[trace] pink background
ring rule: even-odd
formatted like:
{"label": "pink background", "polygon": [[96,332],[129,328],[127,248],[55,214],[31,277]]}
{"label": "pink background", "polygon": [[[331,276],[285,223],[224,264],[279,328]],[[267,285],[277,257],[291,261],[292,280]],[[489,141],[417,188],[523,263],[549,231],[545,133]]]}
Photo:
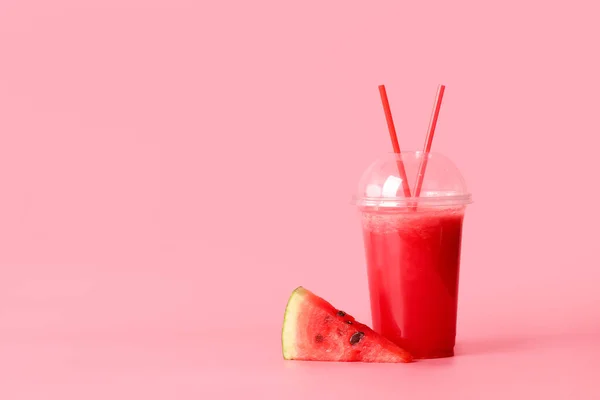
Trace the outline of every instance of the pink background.
{"label": "pink background", "polygon": [[[31,0],[0,0],[0,399],[134,398],[362,398],[366,396],[389,398],[503,399],[510,397],[599,399],[600,311],[597,198],[600,68],[596,1],[337,1]],[[390,146],[376,86],[386,83],[403,149],[421,148],[437,83],[448,85],[433,148],[457,161],[477,201],[468,211],[465,228],[459,319],[458,357],[409,365],[355,365],[282,362],[279,337],[283,311],[290,291],[302,284],[363,320],[370,322],[364,261],[358,221],[349,200],[362,168]]]}

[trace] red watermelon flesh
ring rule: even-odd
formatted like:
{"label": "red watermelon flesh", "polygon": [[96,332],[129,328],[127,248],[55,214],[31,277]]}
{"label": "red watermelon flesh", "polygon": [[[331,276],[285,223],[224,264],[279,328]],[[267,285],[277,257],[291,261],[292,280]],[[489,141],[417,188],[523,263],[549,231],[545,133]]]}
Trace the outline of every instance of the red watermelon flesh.
{"label": "red watermelon flesh", "polygon": [[329,303],[303,287],[298,287],[291,295],[286,308],[282,332],[283,359],[295,360],[384,362],[412,362],[412,357],[409,353],[344,312],[335,308]]}

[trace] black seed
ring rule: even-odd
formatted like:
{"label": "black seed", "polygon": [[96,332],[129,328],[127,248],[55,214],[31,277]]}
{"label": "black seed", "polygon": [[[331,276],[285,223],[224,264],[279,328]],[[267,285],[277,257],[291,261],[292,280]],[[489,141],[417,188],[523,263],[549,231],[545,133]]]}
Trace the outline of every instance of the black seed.
{"label": "black seed", "polygon": [[341,317],[347,316],[346,315],[346,313],[345,312],[340,310],[340,311],[337,312],[337,315]]}
{"label": "black seed", "polygon": [[348,324],[352,324],[352,322],[353,321],[349,320],[344,321]]}
{"label": "black seed", "polygon": [[353,345],[354,345],[360,342],[360,341],[364,336],[365,335],[364,333],[359,331],[353,334],[350,339],[350,344]]}
{"label": "black seed", "polygon": [[319,343],[323,342],[324,339],[322,335],[319,334],[315,336],[315,340],[318,344]]}

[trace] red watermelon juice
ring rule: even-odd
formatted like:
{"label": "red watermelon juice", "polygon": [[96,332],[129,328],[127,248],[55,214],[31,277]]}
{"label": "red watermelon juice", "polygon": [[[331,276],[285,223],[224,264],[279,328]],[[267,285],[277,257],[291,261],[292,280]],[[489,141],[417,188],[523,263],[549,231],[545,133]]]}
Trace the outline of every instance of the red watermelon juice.
{"label": "red watermelon juice", "polygon": [[446,208],[434,207],[421,207],[416,209],[408,207],[361,207],[361,214],[367,264],[373,325],[374,330],[406,349],[416,358],[435,358],[452,356],[454,352],[456,329],[460,252],[462,227],[465,207]]}

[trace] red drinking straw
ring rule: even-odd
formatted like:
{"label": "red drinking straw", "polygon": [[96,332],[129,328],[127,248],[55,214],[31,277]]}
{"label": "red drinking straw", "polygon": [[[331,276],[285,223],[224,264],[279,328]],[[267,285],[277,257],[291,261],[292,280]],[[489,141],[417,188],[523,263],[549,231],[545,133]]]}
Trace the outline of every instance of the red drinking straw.
{"label": "red drinking straw", "polygon": [[[379,85],[379,90],[390,136],[392,143],[393,149],[395,153],[400,155],[401,152],[395,128],[387,95],[386,90],[384,85]],[[403,161],[400,156],[397,161],[398,168],[400,176],[402,182],[403,190],[405,198],[411,198],[411,193],[406,173],[405,167]]]}
{"label": "red drinking straw", "polygon": [[418,171],[416,183],[414,189],[414,196],[419,198],[421,191],[429,154],[430,152],[435,130],[445,89],[445,85],[439,85],[437,92],[434,106],[431,117],[427,134],[425,141],[421,162]]}

